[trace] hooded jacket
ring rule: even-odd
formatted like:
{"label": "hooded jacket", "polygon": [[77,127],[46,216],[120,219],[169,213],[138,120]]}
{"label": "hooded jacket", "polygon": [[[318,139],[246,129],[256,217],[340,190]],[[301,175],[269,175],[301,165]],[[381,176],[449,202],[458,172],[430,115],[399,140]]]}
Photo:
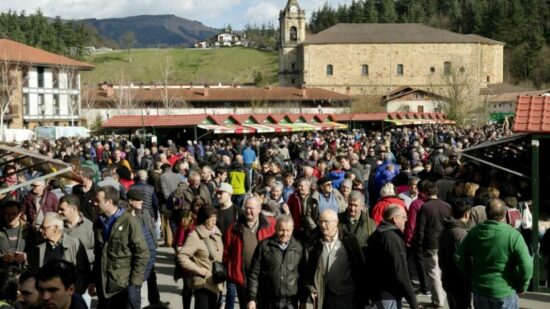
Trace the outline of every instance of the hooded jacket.
{"label": "hooded jacket", "polygon": [[474,292],[481,295],[496,298],[504,298],[514,294],[526,291],[533,273],[533,260],[529,253],[527,246],[520,232],[504,222],[489,220],[472,229],[464,239],[458,248],[454,257],[458,267],[470,280]]}
{"label": "hooded jacket", "polygon": [[416,298],[408,271],[406,257],[406,250],[403,233],[393,224],[383,221],[369,238],[365,253],[366,265],[363,276],[375,279],[369,281],[367,290],[372,300],[397,299],[404,297],[412,308],[418,308],[418,304]]}

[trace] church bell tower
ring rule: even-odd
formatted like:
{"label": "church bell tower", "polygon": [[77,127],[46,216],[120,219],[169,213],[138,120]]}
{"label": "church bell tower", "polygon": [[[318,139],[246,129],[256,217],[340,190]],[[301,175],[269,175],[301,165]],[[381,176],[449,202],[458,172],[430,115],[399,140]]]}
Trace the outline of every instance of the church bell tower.
{"label": "church bell tower", "polygon": [[287,4],[284,9],[280,11],[279,24],[280,28],[279,47],[279,84],[283,87],[301,86],[303,78],[303,63],[302,54],[300,51],[300,45],[305,39],[306,16],[304,10],[299,7],[298,0],[288,0]]}

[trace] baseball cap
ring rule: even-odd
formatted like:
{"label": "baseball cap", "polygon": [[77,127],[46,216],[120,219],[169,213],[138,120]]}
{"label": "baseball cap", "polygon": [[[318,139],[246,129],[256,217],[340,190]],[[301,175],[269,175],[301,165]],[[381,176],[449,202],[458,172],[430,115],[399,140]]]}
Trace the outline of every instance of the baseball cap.
{"label": "baseball cap", "polygon": [[216,191],[226,192],[230,194],[233,194],[233,189],[231,185],[227,183],[221,183],[219,187]]}

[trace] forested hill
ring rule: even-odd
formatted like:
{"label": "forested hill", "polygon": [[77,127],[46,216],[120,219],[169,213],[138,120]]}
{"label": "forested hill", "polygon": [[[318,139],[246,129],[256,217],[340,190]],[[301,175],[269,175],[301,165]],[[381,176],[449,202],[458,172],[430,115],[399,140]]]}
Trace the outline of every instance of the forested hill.
{"label": "forested hill", "polygon": [[550,2],[545,0],[357,0],[348,5],[341,5],[337,7],[331,7],[327,4],[312,13],[309,29],[312,33],[317,33],[338,23],[397,23],[401,22],[414,23],[420,23],[465,34],[473,33],[506,43],[505,64],[510,76],[510,82],[530,80],[536,87],[547,86],[550,82]]}

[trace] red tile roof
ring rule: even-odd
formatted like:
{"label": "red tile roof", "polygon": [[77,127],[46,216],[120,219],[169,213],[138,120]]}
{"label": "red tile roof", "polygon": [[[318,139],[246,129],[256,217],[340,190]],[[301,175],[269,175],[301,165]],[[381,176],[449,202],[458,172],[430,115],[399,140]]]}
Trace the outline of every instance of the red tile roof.
{"label": "red tile roof", "polygon": [[48,52],[31,46],[7,39],[0,39],[0,60],[7,60],[11,62],[17,62],[27,64],[50,66],[59,66],[76,67],[80,69],[87,70],[94,69],[93,65],[75,60],[67,57]]}
{"label": "red tile roof", "polygon": [[517,103],[516,112],[513,129],[514,132],[539,133],[550,133],[550,96],[519,96]]}
{"label": "red tile roof", "polygon": [[[223,125],[228,118],[232,118],[240,124],[251,116],[247,114],[236,114],[238,115],[226,114],[209,115],[203,114],[197,114],[195,115],[175,115],[125,116],[114,116],[104,123],[102,127],[107,128],[138,128],[143,126],[148,127],[178,127],[195,126],[200,124],[208,118],[212,119],[217,125]],[[328,122],[332,121],[339,122],[343,122],[352,121],[356,122],[373,121],[389,121],[404,120],[406,124],[408,120],[436,120],[432,122],[450,123],[446,119],[445,115],[438,113],[389,113],[381,112],[379,113],[356,113],[334,114],[321,114],[317,115],[309,114],[301,115],[303,114],[263,114],[251,115],[257,120],[259,124],[263,124],[268,117],[273,119],[276,124],[280,123],[285,117],[295,121],[301,116],[305,118],[309,123],[313,122],[314,117],[322,122]]]}
{"label": "red tile roof", "polygon": [[[204,89],[200,88],[171,88],[167,89],[168,96],[172,98],[190,102],[239,101],[246,102],[256,101],[261,102],[274,102],[278,101],[282,102],[293,101],[324,101],[333,100],[347,101],[352,99],[352,97],[327,90],[318,88],[306,88],[306,97],[302,97],[302,89],[291,87],[275,87],[267,88],[243,87],[241,88],[208,88],[208,95],[204,96]],[[130,88],[132,98],[137,101],[152,102],[163,102],[162,88]],[[108,96],[105,90],[97,90],[95,97],[97,102],[111,102],[113,98]],[[118,90],[114,88],[115,95]]]}

